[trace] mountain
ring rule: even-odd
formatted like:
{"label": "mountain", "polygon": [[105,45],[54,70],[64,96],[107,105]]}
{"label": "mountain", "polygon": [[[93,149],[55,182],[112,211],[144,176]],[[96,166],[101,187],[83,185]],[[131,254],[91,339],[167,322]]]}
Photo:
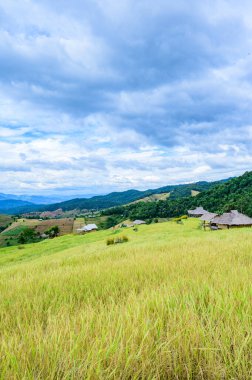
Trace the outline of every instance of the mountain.
{"label": "mountain", "polygon": [[0,200],[0,212],[2,213],[6,213],[4,212],[14,208],[25,207],[29,207],[34,205],[30,202],[19,200],[11,199],[7,199],[5,200]]}
{"label": "mountain", "polygon": [[113,192],[109,194],[100,196],[95,196],[89,199],[85,198],[78,198],[63,202],[50,205],[45,210],[52,211],[61,208],[65,211],[76,209],[104,209],[127,204],[136,201],[154,194],[170,193],[169,198],[174,199],[191,195],[191,190],[199,191],[199,192],[207,190],[213,187],[218,183],[222,183],[227,180],[220,180],[222,181],[211,182],[207,182],[203,181],[191,184],[171,185],[166,186],[155,189],[151,189],[143,191],[135,190],[134,189],[121,192]]}
{"label": "mountain", "polygon": [[34,205],[34,204],[15,206],[11,206],[8,210],[6,207],[3,211],[0,206],[0,212],[10,214],[14,214],[37,211],[54,211],[61,208],[62,210],[67,211],[77,209],[82,210],[87,209],[85,210],[97,209],[99,210],[127,204],[150,196],[154,194],[158,194],[169,193],[169,199],[175,199],[192,195],[192,191],[196,191],[200,192],[205,191],[213,187],[217,184],[222,183],[227,180],[220,180],[222,181],[208,182],[203,181],[190,184],[170,185],[154,189],[150,189],[145,191],[133,190],[129,190],[122,192],[113,192],[109,194],[96,196],[89,198],[78,198],[52,204],[44,205]]}
{"label": "mountain", "polygon": [[169,198],[168,200],[156,202],[141,202],[123,207],[119,207],[104,211],[104,214],[109,215],[123,215],[124,218],[137,219],[148,219],[156,217],[173,217],[186,214],[188,210],[202,205],[207,211],[219,213],[226,212],[235,209],[252,217],[252,171],[245,173],[241,176],[234,178],[224,182],[215,183],[215,186],[203,191],[194,197],[190,196],[186,197],[178,197],[174,199]]}
{"label": "mountain", "polygon": [[[46,204],[51,204],[64,201],[71,199],[71,196],[61,196],[51,195],[46,196],[38,195],[20,195],[8,194],[0,193],[0,201],[3,200],[17,200],[29,202],[35,204],[41,205]],[[92,196],[91,194],[90,197]]]}

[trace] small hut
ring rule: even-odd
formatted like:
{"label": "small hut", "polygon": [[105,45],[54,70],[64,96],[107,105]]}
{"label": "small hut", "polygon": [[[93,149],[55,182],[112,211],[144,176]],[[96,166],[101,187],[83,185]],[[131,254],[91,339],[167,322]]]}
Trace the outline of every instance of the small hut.
{"label": "small hut", "polygon": [[188,210],[188,213],[189,217],[193,217],[198,218],[202,216],[203,215],[208,213],[209,212],[203,209],[205,208],[201,207],[198,207],[193,210]]}
{"label": "small hut", "polygon": [[240,213],[236,210],[232,210],[228,213],[225,213],[219,216],[215,216],[210,222],[211,226],[214,226],[219,228],[220,229],[227,229],[237,227],[251,227],[252,225],[252,218],[251,218],[244,214]]}
{"label": "small hut", "polygon": [[212,213],[208,212],[204,214],[199,218],[202,222],[202,225],[205,230],[207,226],[208,227],[211,228],[211,224],[210,223],[213,218],[217,216],[217,214],[216,213]]}
{"label": "small hut", "polygon": [[146,224],[146,222],[142,220],[135,220],[133,223],[133,225],[139,225]]}
{"label": "small hut", "polygon": [[89,224],[85,226],[84,226],[81,228],[77,229],[78,234],[79,233],[82,233],[93,232],[98,230],[98,226],[97,228],[96,224]]}

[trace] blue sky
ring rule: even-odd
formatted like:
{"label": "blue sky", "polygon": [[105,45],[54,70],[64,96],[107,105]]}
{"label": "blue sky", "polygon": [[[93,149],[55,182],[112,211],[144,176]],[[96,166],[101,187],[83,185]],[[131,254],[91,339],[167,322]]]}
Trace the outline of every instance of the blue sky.
{"label": "blue sky", "polygon": [[163,0],[71,0],[48,1],[32,0],[0,0],[0,192],[24,193],[87,194],[134,188],[143,189],[157,187],[168,184],[225,178],[242,173],[252,168],[252,7],[251,1],[197,0],[175,1]]}

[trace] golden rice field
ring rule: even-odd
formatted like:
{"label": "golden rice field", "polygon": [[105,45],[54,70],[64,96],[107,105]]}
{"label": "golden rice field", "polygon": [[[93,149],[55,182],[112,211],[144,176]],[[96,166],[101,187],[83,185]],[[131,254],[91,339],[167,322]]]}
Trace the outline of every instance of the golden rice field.
{"label": "golden rice field", "polygon": [[188,220],[182,226],[171,222],[140,227],[137,233],[131,230],[122,231],[131,239],[126,243],[107,247],[106,240],[114,232],[104,231],[83,236],[66,236],[28,246],[4,248],[0,250],[0,379],[169,379],[210,379],[214,380],[223,379],[244,380],[252,378],[252,229],[206,232],[198,229],[198,220]]}

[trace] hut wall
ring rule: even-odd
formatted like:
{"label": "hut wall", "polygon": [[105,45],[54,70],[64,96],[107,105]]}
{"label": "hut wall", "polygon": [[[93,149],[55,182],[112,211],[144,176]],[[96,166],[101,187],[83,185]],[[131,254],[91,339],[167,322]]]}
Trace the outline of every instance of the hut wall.
{"label": "hut wall", "polygon": [[221,229],[228,229],[228,225],[221,224],[217,224],[218,228]]}

